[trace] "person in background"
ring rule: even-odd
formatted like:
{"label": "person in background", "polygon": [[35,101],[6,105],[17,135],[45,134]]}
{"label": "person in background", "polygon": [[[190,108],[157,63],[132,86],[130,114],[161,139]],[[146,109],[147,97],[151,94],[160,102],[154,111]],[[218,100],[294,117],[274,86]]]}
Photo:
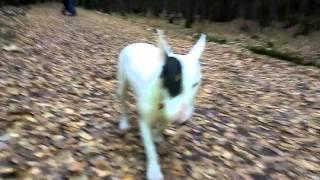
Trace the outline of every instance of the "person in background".
{"label": "person in background", "polygon": [[75,2],[76,4],[75,0],[63,0],[63,4],[64,6],[62,10],[62,14],[69,16],[75,16],[77,13],[75,9]]}

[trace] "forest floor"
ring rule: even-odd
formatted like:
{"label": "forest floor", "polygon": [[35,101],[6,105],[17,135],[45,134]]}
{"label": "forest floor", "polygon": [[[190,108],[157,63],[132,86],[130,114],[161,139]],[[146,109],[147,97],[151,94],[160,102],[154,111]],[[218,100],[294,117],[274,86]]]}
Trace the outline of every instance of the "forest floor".
{"label": "forest floor", "polygon": [[[112,16],[78,8],[79,16],[69,17],[60,14],[61,6],[57,4],[34,5],[24,16],[0,14],[1,41],[0,60],[0,179],[112,179],[139,180],[144,178],[145,158],[136,123],[136,113],[132,113],[132,128],[126,135],[117,130],[117,119],[119,111],[119,103],[115,95],[116,83],[115,77],[117,58],[120,49],[131,43],[138,42],[156,43],[156,35],[150,26],[135,23],[116,16]],[[227,44],[208,43],[202,58],[203,83],[197,99],[194,116],[186,125],[179,127],[170,127],[165,131],[166,140],[159,148],[161,163],[166,179],[170,180],[183,179],[309,179],[319,180],[320,176],[320,79],[319,68],[307,66],[298,66],[292,63],[254,54],[243,48]],[[171,31],[166,37],[176,53],[186,53],[194,42],[188,37],[184,38]],[[132,100],[130,105],[134,111],[134,105]]]}

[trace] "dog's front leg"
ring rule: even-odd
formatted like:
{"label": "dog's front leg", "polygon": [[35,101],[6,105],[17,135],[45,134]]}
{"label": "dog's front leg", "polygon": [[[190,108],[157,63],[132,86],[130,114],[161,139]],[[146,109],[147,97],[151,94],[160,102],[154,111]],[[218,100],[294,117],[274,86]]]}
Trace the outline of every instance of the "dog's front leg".
{"label": "dog's front leg", "polygon": [[158,157],[155,144],[154,142],[150,125],[150,119],[148,118],[152,118],[152,112],[146,112],[140,114],[139,125],[141,135],[143,142],[144,147],[147,161],[147,171],[146,175],[148,180],[163,180],[163,175],[161,171],[160,165],[158,161]]}
{"label": "dog's front leg", "polygon": [[143,141],[145,151],[147,158],[147,179],[150,180],[163,180],[163,176],[161,171],[159,162],[158,161],[158,157],[155,145],[153,141],[151,130],[151,129],[148,123],[147,124],[147,120],[142,117],[139,122],[139,126],[141,134]]}

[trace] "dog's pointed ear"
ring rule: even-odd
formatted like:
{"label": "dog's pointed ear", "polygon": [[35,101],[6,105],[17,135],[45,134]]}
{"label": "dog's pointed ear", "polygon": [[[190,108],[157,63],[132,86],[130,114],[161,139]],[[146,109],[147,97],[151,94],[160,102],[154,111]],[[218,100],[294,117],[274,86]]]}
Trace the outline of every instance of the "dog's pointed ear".
{"label": "dog's pointed ear", "polygon": [[202,33],[199,39],[195,45],[193,46],[188,55],[192,57],[192,59],[199,59],[201,56],[205,47],[206,43],[206,35]]}
{"label": "dog's pointed ear", "polygon": [[158,29],[157,28],[158,39],[159,37],[158,42],[158,44],[160,51],[161,58],[165,60],[166,59],[167,59],[169,53],[170,55],[171,51],[170,47],[165,39],[165,36],[163,31]]}

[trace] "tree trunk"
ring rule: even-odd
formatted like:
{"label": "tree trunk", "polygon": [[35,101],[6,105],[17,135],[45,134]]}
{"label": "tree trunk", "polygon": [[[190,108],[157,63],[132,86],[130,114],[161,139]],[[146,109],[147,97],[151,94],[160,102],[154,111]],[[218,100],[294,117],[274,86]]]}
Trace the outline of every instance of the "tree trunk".
{"label": "tree trunk", "polygon": [[194,15],[195,9],[195,1],[197,0],[188,0],[190,1],[186,2],[186,7],[185,20],[186,18],[185,27],[187,28],[191,28],[192,25],[194,21],[194,17],[195,13]]}

